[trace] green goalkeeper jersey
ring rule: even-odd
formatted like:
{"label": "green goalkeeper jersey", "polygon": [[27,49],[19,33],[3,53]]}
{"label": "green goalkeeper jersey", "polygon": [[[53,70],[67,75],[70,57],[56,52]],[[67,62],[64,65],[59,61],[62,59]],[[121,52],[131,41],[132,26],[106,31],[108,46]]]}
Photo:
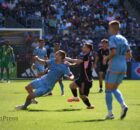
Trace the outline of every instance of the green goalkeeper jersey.
{"label": "green goalkeeper jersey", "polygon": [[1,49],[0,50],[0,56],[1,62],[1,66],[4,67],[8,68],[10,62],[12,62],[12,59],[11,61],[13,54],[13,48],[12,47],[7,45],[3,45]]}

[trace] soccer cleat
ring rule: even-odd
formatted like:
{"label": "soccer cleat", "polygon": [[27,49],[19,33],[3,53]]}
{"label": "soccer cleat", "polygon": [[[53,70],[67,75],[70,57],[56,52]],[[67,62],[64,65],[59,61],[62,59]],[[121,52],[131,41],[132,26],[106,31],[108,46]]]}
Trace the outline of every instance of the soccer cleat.
{"label": "soccer cleat", "polygon": [[90,106],[88,106],[87,109],[92,109],[96,108],[92,105]]}
{"label": "soccer cleat", "polygon": [[61,95],[61,96],[65,96],[64,91]]}
{"label": "soccer cleat", "polygon": [[16,106],[15,109],[18,110],[24,110],[28,109],[23,106],[25,105],[18,105],[20,106]]}
{"label": "soccer cleat", "polygon": [[77,97],[74,97],[67,99],[67,102],[79,102],[81,100]]}
{"label": "soccer cleat", "polygon": [[114,115],[112,114],[108,114],[105,118],[105,120],[110,120],[114,119]]}
{"label": "soccer cleat", "polygon": [[103,91],[102,87],[101,89],[100,87],[99,93],[102,93]]}
{"label": "soccer cleat", "polygon": [[128,108],[129,107],[125,107],[123,108],[122,109],[120,120],[121,118],[121,120],[125,118],[127,114]]}
{"label": "soccer cleat", "polygon": [[31,102],[33,104],[39,104],[37,103],[39,102],[34,99],[32,99]]}

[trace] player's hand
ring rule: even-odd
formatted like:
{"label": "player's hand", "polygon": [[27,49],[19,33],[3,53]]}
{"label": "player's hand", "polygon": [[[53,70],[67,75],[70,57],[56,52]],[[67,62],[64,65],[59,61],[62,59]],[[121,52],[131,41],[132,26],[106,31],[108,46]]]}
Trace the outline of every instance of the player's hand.
{"label": "player's hand", "polygon": [[74,75],[68,76],[69,75],[65,75],[63,76],[70,80],[74,80]]}
{"label": "player's hand", "polygon": [[108,56],[103,56],[103,64],[107,64],[108,58]]}
{"label": "player's hand", "polygon": [[34,61],[37,61],[39,57],[37,56],[35,56],[34,59]]}

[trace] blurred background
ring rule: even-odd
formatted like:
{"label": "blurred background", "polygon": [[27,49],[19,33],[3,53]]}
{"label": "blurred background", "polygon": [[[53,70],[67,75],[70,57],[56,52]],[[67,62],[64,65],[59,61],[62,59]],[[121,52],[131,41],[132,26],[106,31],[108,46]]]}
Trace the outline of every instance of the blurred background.
{"label": "blurred background", "polygon": [[[108,29],[108,22],[116,19],[121,22],[121,33],[127,38],[132,50],[134,58],[128,62],[128,68],[127,79],[140,79],[140,14],[140,0],[0,0],[0,42],[3,43],[3,40],[9,40],[11,45],[14,50],[16,65],[13,78],[29,78],[33,77],[31,72],[30,67],[32,63],[32,55],[33,51],[38,45],[38,39],[41,38],[45,39],[46,47],[47,49],[52,48],[54,43],[61,43],[61,49],[65,50],[70,57],[75,58],[78,56],[81,50],[81,46],[84,41],[91,42],[94,46],[94,50],[95,54],[100,46],[100,42],[102,38],[109,38]],[[17,29],[21,29],[20,31],[15,30]],[[40,29],[38,30],[33,30],[31,29]]]}

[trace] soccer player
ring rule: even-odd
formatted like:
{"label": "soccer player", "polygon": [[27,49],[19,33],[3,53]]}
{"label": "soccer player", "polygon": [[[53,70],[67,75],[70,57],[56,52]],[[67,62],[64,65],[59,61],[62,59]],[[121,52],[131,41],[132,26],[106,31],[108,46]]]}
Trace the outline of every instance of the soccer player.
{"label": "soccer player", "polygon": [[[47,59],[47,51],[45,47],[45,41],[42,39],[40,39],[39,42],[39,46],[35,48],[34,52],[33,53],[34,57],[37,56],[42,59]],[[33,62],[32,69],[32,70],[36,70],[37,72],[36,77],[39,77],[43,75],[45,70],[45,66],[41,64],[37,61],[36,60],[34,64]]]}
{"label": "soccer player", "polygon": [[87,109],[93,109],[94,107],[90,102],[88,98],[88,97],[90,90],[91,86],[92,88],[92,69],[93,63],[92,65],[93,59],[93,55],[91,53],[93,48],[92,44],[88,43],[85,43],[82,49],[83,54],[80,59],[72,59],[68,57],[66,59],[67,61],[75,63],[80,65],[80,71],[79,76],[75,81],[70,84],[70,88],[73,95],[73,97],[68,99],[68,102],[72,102],[74,101],[78,102],[79,100],[77,93],[77,88],[79,88],[80,97],[84,103],[87,107]]}
{"label": "soccer player", "polygon": [[9,41],[5,41],[4,44],[1,49],[1,57],[0,55],[1,59],[1,79],[3,82],[3,77],[4,67],[6,69],[7,77],[7,81],[9,84],[10,80],[9,82],[10,76],[9,72],[10,74],[9,70],[10,68],[9,67],[10,63],[13,63],[13,66],[15,66],[15,60],[13,48],[9,45]]}
{"label": "soccer player", "polygon": [[[64,61],[66,54],[64,51],[60,50],[55,53],[55,59],[47,60],[43,60],[36,56],[35,59],[37,61],[42,64],[48,64],[50,67],[50,71],[45,75],[40,78],[33,80],[30,84],[25,87],[28,93],[28,95],[26,99],[25,104],[20,106],[17,106],[16,109],[20,109],[24,110],[32,103],[32,99],[37,98],[35,97],[39,97],[47,93],[52,90],[56,83],[60,78],[62,78],[63,75],[65,75],[69,76],[69,79],[74,79],[74,77],[72,73],[71,73],[69,68],[65,63],[64,65]],[[35,89],[35,91],[32,90]]]}
{"label": "soccer player", "polygon": [[107,39],[102,39],[101,42],[102,46],[98,51],[96,56],[95,65],[96,67],[98,63],[99,73],[99,87],[100,87],[99,91],[100,93],[103,92],[103,78],[106,73],[106,71],[108,67],[108,62],[107,62],[104,60],[106,56],[110,55],[109,54],[108,41]]}
{"label": "soccer player", "polygon": [[129,57],[131,57],[132,56],[130,48],[127,41],[125,37],[120,34],[119,35],[120,25],[119,21],[114,20],[109,23],[109,30],[112,36],[110,37],[109,42],[110,54],[107,58],[106,56],[106,60],[109,60],[109,64],[105,79],[106,85],[105,83],[106,89],[106,103],[108,111],[108,113],[106,117],[106,119],[114,119],[114,116],[112,112],[112,99],[113,101],[112,94],[113,94],[121,106],[122,110],[120,117],[120,119],[124,119],[127,113],[128,109],[128,108],[125,102],[122,94],[118,88],[123,79],[125,74],[126,74],[127,68],[126,60],[126,56]]}
{"label": "soccer player", "polygon": [[[59,43],[55,43],[54,46],[53,50],[52,48],[49,55],[49,59],[53,59],[55,57],[55,53],[59,50],[60,50],[60,44]],[[60,80],[59,78],[59,82],[58,80],[61,90],[61,95],[64,96],[64,86],[62,81],[62,77]],[[48,95],[52,95],[52,92],[49,92]]]}

